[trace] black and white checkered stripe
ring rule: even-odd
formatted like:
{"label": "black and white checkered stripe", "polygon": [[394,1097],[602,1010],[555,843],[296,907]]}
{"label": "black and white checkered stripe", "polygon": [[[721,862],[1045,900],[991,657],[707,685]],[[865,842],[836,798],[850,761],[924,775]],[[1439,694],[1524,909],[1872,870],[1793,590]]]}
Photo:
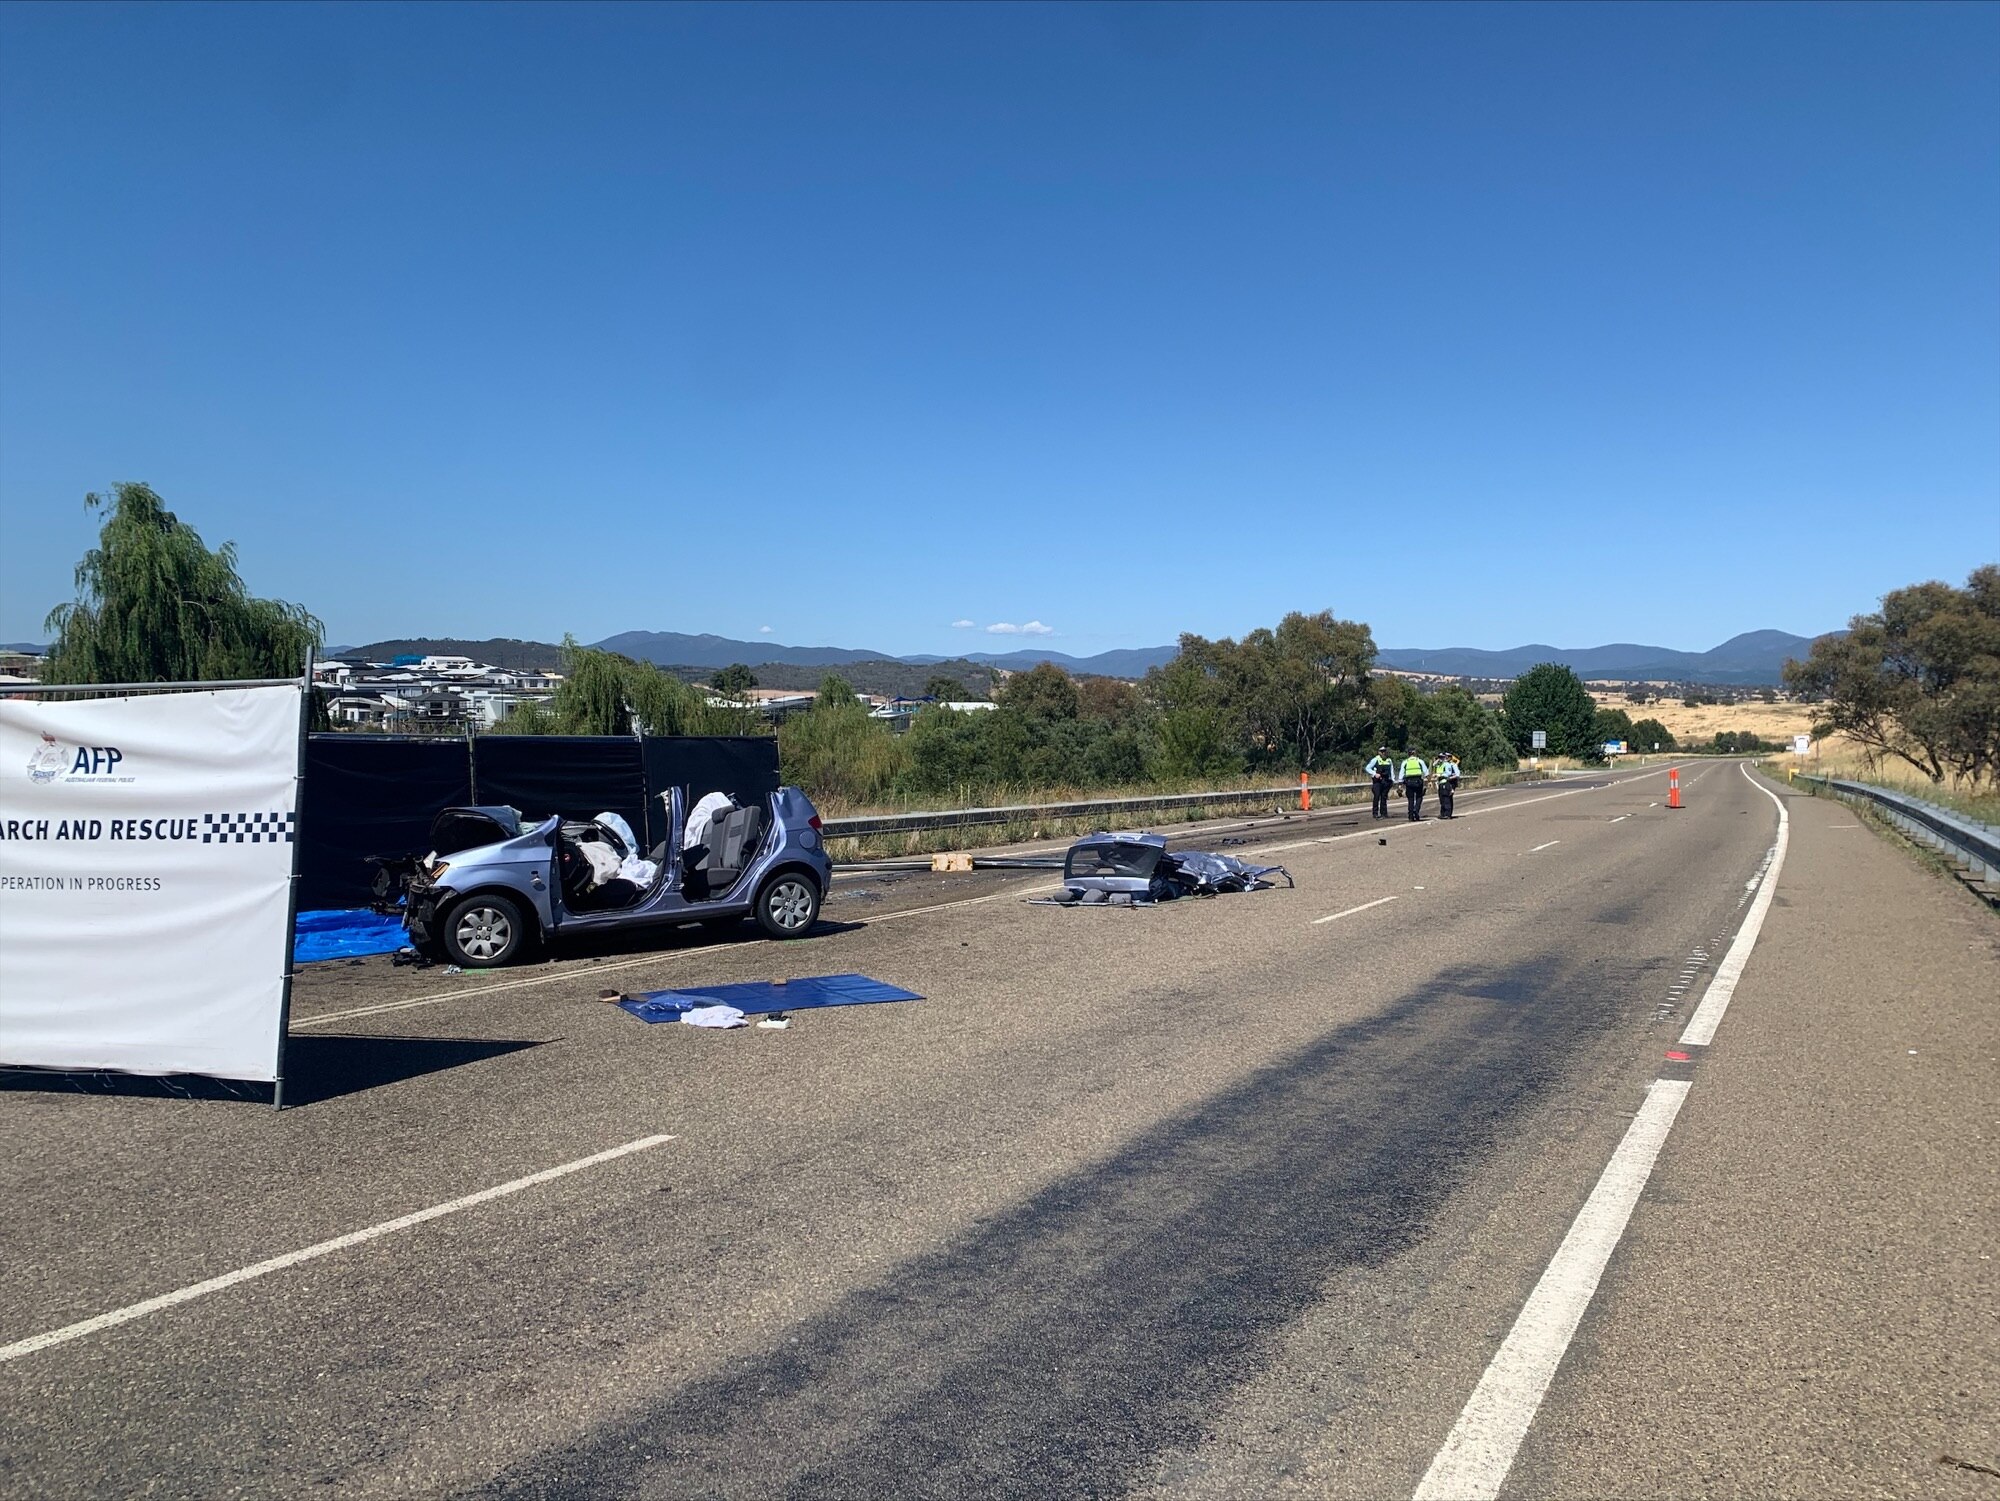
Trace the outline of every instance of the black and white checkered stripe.
{"label": "black and white checkered stripe", "polygon": [[211,813],[202,815],[204,826],[202,843],[230,843],[293,842],[295,838],[295,813],[258,812],[254,813]]}

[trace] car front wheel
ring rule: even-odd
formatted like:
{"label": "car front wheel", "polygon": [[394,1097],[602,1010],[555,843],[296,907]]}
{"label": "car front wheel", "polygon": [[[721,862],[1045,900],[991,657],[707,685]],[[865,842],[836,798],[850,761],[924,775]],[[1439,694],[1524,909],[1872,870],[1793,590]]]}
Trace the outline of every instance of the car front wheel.
{"label": "car front wheel", "polygon": [[522,952],[528,939],[527,921],[519,905],[507,896],[482,893],[459,902],[446,915],[440,938],[449,960],[465,968],[491,968],[507,964]]}
{"label": "car front wheel", "polygon": [[782,872],[762,886],[756,901],[755,913],[758,923],[769,936],[782,939],[799,938],[809,932],[816,920],[820,903],[820,893],[816,883],[809,876],[796,872]]}

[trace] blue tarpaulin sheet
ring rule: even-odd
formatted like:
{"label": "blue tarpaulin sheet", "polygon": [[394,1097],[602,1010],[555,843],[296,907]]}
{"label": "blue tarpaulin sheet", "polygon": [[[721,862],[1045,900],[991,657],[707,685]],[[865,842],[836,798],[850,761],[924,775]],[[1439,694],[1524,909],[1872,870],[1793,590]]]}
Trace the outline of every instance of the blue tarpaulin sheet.
{"label": "blue tarpaulin sheet", "polygon": [[784,982],[751,982],[642,993],[620,1001],[621,1008],[648,1023],[677,1022],[684,1012],[701,1007],[726,1004],[749,1016],[827,1007],[918,1000],[922,995],[861,975],[852,973],[794,979]]}
{"label": "blue tarpaulin sheet", "polygon": [[303,963],[394,952],[410,943],[399,917],[382,915],[367,909],[341,909],[298,912],[294,933],[294,960]]}

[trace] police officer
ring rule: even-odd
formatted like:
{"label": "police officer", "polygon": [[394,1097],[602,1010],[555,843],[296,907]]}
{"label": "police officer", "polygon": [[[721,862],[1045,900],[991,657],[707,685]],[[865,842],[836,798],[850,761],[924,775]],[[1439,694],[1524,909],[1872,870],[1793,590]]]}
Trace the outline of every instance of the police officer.
{"label": "police officer", "polygon": [[1430,769],[1422,758],[1413,751],[1401,763],[1401,780],[1407,802],[1409,821],[1420,821],[1425,785],[1425,778]]}
{"label": "police officer", "polygon": [[1378,819],[1389,817],[1388,803],[1391,789],[1396,777],[1396,763],[1390,756],[1387,746],[1381,746],[1374,757],[1367,762],[1364,769],[1371,781],[1373,804],[1371,816]]}
{"label": "police officer", "polygon": [[1434,769],[1441,819],[1453,818],[1454,797],[1461,774],[1456,753],[1447,752],[1441,756]]}

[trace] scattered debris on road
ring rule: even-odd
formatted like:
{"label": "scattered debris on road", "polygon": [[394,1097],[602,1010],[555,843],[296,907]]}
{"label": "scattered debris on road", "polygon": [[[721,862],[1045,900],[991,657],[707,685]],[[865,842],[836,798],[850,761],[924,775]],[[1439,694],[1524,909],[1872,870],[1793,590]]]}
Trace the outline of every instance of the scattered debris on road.
{"label": "scattered debris on road", "polygon": [[1066,906],[1145,906],[1186,896],[1206,896],[1266,889],[1274,886],[1273,876],[1282,876],[1288,888],[1294,881],[1282,865],[1251,865],[1235,857],[1200,851],[1167,851],[1165,837],[1157,834],[1124,834],[1098,833],[1073,844],[1064,862],[1064,889],[1055,895],[1030,899],[1031,904]]}

